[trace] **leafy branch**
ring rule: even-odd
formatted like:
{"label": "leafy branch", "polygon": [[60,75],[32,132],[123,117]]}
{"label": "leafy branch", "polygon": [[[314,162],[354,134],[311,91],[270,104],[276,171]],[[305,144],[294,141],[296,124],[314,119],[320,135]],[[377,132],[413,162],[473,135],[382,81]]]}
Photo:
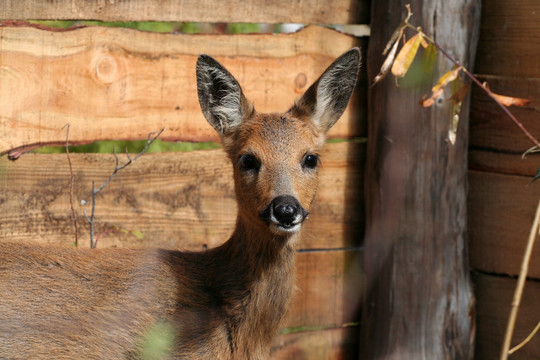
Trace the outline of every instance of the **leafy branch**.
{"label": "leafy branch", "polygon": [[[394,75],[398,86],[398,80],[406,75],[421,45],[428,52],[440,52],[456,66],[441,76],[436,84],[432,88],[431,96],[424,95],[419,104],[425,107],[433,106],[436,99],[440,98],[449,84],[456,82],[462,74],[467,77],[487,94],[519,128],[535,146],[528,150],[523,155],[540,151],[540,143],[509,110],[508,106],[525,106],[531,103],[529,99],[506,96],[492,92],[487,83],[479,80],[462,64],[452,56],[432,38],[424,33],[421,27],[416,27],[409,22],[412,14],[410,5],[406,5],[407,15],[392,35],[385,48],[383,54],[386,58],[378,74],[374,79],[372,86],[384,79],[389,72]],[[540,221],[540,201],[523,258],[522,265],[512,303],[506,332],[501,353],[501,360],[506,360],[508,356],[523,347],[540,329],[540,322],[526,339],[514,348],[510,349],[511,340],[524,288],[533,247],[535,240],[539,233]],[[462,82],[449,98],[459,105],[469,92],[469,85]],[[417,33],[408,40],[405,39],[405,29],[411,29]],[[540,167],[538,172],[531,182],[540,178]],[[404,44],[399,52],[396,52],[402,39]]]}
{"label": "leafy branch", "polygon": [[143,149],[136,156],[132,158],[126,148],[126,156],[128,160],[123,164],[119,165],[120,162],[115,150],[114,149],[115,163],[115,168],[107,180],[100,186],[96,190],[94,181],[92,181],[92,199],[91,214],[89,218],[87,215],[85,210],[84,214],[87,221],[90,225],[90,247],[95,248],[98,242],[94,240],[95,236],[95,213],[96,195],[100,193],[111,181],[116,174],[131,164],[135,161],[146,152],[149,147],[161,134],[166,128],[162,128],[159,132],[152,132],[148,134],[147,142]]}
{"label": "leafy branch", "polygon": [[[383,52],[386,58],[382,65],[379,73],[374,79],[372,86],[384,79],[391,70],[396,79],[404,77],[407,73],[421,45],[425,49],[432,46],[439,51],[449,60],[455,65],[455,68],[442,75],[435,86],[432,89],[432,93],[430,97],[424,96],[420,102],[421,106],[428,107],[433,105],[435,100],[442,95],[446,86],[458,79],[460,74],[464,74],[483,90],[490,98],[494,100],[505,113],[520,129],[531,141],[535,146],[527,152],[533,152],[540,151],[540,143],[510,111],[507,107],[512,106],[525,106],[529,104],[530,100],[526,99],[501,95],[492,92],[486,82],[483,83],[474,76],[469,70],[453,57],[432,38],[425,34],[420,27],[416,27],[409,22],[412,13],[410,5],[406,5],[407,10],[407,14],[393,34],[386,46]],[[468,92],[468,85],[462,85],[452,94],[451,99],[458,103],[460,103]],[[405,40],[405,29],[411,29],[417,33],[404,43],[400,51],[396,54],[401,39]]]}

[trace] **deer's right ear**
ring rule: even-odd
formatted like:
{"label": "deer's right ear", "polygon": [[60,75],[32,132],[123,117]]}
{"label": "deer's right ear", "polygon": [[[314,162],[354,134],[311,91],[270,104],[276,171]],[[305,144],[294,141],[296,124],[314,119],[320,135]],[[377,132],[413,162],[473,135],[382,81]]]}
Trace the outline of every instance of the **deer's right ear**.
{"label": "deer's right ear", "polygon": [[238,82],[225,68],[214,59],[207,55],[200,55],[197,61],[196,72],[199,102],[203,113],[205,117],[212,127],[221,135],[225,135],[233,130],[247,117],[251,115],[254,110],[253,105],[246,99]]}

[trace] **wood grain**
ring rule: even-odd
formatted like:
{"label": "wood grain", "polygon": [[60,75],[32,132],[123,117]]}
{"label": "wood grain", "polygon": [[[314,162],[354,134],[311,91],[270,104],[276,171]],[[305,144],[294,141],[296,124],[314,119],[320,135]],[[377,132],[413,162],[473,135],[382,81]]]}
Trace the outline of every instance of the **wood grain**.
{"label": "wood grain", "polygon": [[297,290],[293,297],[290,312],[285,323],[285,327],[321,326],[330,327],[340,327],[346,324],[360,322],[360,303],[363,287],[363,280],[360,273],[362,251],[355,249],[349,250],[330,250],[298,253],[296,257],[297,277]]}
{"label": "wood grain", "polygon": [[330,359],[335,360],[354,360],[358,359],[358,354],[357,341],[359,329],[356,327],[336,328],[320,330],[306,331],[284,335],[280,335],[274,342],[272,349],[271,356],[271,360],[326,360]]}
{"label": "wood grain", "polygon": [[[512,278],[486,275],[482,274],[474,274],[473,279],[476,287],[477,309],[476,360],[490,360],[499,358],[513,295],[517,280]],[[540,308],[537,303],[540,296],[540,283],[536,281],[527,281],[517,320],[512,346],[518,345],[533,329],[540,319]],[[540,358],[540,339],[537,335],[530,343],[510,357],[510,359],[531,360]]]}
{"label": "wood grain", "polygon": [[[70,143],[88,142],[110,139],[145,139],[150,132],[166,127],[161,139],[192,141],[217,140],[217,136],[202,116],[197,99],[195,72],[195,63],[199,53],[207,53],[217,58],[237,77],[246,95],[260,112],[286,111],[292,104],[338,55],[359,43],[355,38],[322,27],[310,27],[298,33],[286,35],[206,35],[160,34],[126,29],[93,27],[61,32],[44,30],[28,27],[0,27],[0,151],[0,155],[14,148],[36,144],[55,143],[60,144],[65,141],[64,125],[70,123]],[[359,91],[351,105],[342,118],[331,131],[331,137],[351,137],[363,135],[365,128],[365,91]]]}
{"label": "wood grain", "polygon": [[172,0],[163,0],[158,2],[139,0],[107,1],[63,0],[55,1],[37,2],[30,0],[5,0],[0,3],[0,14],[3,19],[48,19],[122,21],[184,21],[207,22],[297,23],[345,24],[350,23],[368,23],[369,2],[361,0],[335,0],[331,2],[312,0],[302,0],[298,1],[278,0],[269,1],[259,0],[239,1],[185,0],[180,2]]}
{"label": "wood grain", "polygon": [[[468,209],[468,221],[470,264],[473,269],[491,273],[519,275],[521,261],[540,194],[540,187],[536,184],[526,186],[530,179],[529,177],[518,176],[476,171],[469,171],[468,176],[469,186]],[[540,262],[533,260],[530,265],[529,276],[540,280]],[[540,243],[533,249],[533,259],[540,259]]]}
{"label": "wood grain", "polygon": [[513,76],[529,78],[540,77],[540,62],[536,61],[540,56],[540,46],[538,40],[540,36],[540,28],[538,24],[538,15],[540,11],[540,2],[533,0],[508,1],[504,0],[490,0],[482,2],[482,14],[476,64],[474,69],[476,73],[494,75]]}
{"label": "wood grain", "polygon": [[[466,180],[468,117],[469,99],[464,100],[461,109],[455,109],[451,102],[443,101],[426,110],[417,104],[423,94],[429,93],[432,83],[418,84],[409,88],[395,86],[395,80],[389,77],[370,89],[368,114],[370,118],[366,173],[366,227],[364,268],[367,288],[362,309],[362,325],[361,346],[363,359],[429,360],[434,359],[472,359],[474,330],[473,318],[474,302],[467,263],[466,242]],[[368,78],[375,77],[385,59],[381,53],[404,16],[405,7],[408,2],[415,13],[414,21],[428,34],[436,34],[436,41],[466,66],[471,66],[474,58],[480,13],[480,1],[472,0],[445,2],[415,1],[388,1],[373,1],[371,32],[368,53]],[[454,144],[449,138],[450,121],[459,110],[458,136]],[[434,68],[434,80],[448,71],[448,63],[439,57]]]}
{"label": "wood grain", "polygon": [[[235,225],[236,205],[232,182],[232,167],[221,149],[186,153],[146,154],[120,173],[97,198],[96,213],[96,234],[99,238],[97,247],[156,247],[197,250],[218,245],[227,239]],[[0,157],[0,238],[20,241],[33,240],[53,244],[70,246],[74,241],[69,201],[69,167],[65,154],[50,155],[28,154],[13,162]],[[322,155],[322,164],[319,189],[303,234],[302,248],[339,248],[359,245],[363,229],[363,168],[365,143],[349,143],[327,144]],[[80,226],[79,238],[81,246],[89,246],[89,229],[82,213],[90,214],[92,180],[98,186],[106,180],[114,168],[114,156],[110,154],[71,154],[74,174],[74,200]]]}
{"label": "wood grain", "polygon": [[469,149],[469,169],[474,170],[498,173],[500,174],[519,175],[528,177],[527,182],[533,178],[537,171],[540,163],[539,154],[529,155],[522,159],[522,153],[508,153],[485,150],[473,149]]}

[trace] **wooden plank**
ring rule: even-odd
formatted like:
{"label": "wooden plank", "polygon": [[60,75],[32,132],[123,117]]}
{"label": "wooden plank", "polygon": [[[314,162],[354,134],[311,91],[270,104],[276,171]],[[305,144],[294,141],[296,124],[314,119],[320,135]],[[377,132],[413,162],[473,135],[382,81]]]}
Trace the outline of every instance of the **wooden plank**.
{"label": "wooden plank", "polygon": [[349,250],[334,250],[303,252],[297,253],[297,290],[294,295],[289,315],[286,321],[286,327],[320,326],[333,327],[338,327],[349,323],[358,322],[360,316],[359,312],[362,293],[364,286],[361,274],[362,251],[355,249]]}
{"label": "wooden plank", "polygon": [[[120,173],[97,198],[96,213],[96,231],[99,247],[157,247],[195,250],[218,245],[228,238],[235,223],[236,205],[232,182],[232,169],[226,156],[220,149],[187,153],[146,154]],[[74,240],[69,201],[69,167],[65,154],[50,155],[28,154],[13,162],[0,157],[0,240],[25,241],[29,239],[46,243],[69,246]],[[303,234],[302,248],[338,248],[358,245],[363,231],[363,208],[362,177],[365,143],[339,143],[327,145],[323,151],[319,190]],[[110,154],[71,154],[74,176],[74,200],[80,226],[80,246],[89,246],[89,230],[82,212],[90,213],[90,195],[93,180],[97,187],[106,180],[114,168],[114,156]],[[80,205],[84,199],[87,205]]]}
{"label": "wooden plank", "polygon": [[[470,115],[471,119],[470,128],[470,147],[479,149],[490,150],[498,152],[522,153],[534,145],[502,110],[498,105],[485,94],[482,90],[475,86],[472,91],[472,99]],[[522,79],[493,76],[481,76],[480,80],[487,81],[493,91],[500,94],[531,99],[530,105],[523,107],[514,107],[508,108],[524,126],[536,137],[540,139],[540,124],[537,120],[540,101],[540,79]]]}
{"label": "wooden plank", "polygon": [[[205,35],[161,34],[125,29],[92,27],[63,32],[42,30],[28,27],[0,27],[0,150],[0,154],[17,147],[34,144],[63,143],[65,138],[64,124],[71,123],[70,142],[75,143],[109,139],[146,139],[148,133],[166,127],[162,139],[192,141],[217,140],[217,136],[202,116],[197,99],[195,72],[195,63],[199,53],[209,53],[225,65],[239,80],[246,95],[261,112],[286,111],[292,104],[337,56],[360,42],[354,38],[322,27],[310,27],[295,34],[269,35]],[[365,89],[360,84],[355,100],[330,133],[330,137],[351,137],[363,135],[365,127]]]}
{"label": "wooden plank", "polygon": [[[526,187],[531,178],[526,177],[475,171],[469,171],[468,176],[469,187],[468,208],[468,218],[469,250],[470,266],[474,269],[492,273],[518,275],[521,261],[529,234],[538,200],[540,196],[540,186],[536,184]],[[532,260],[529,270],[529,276],[540,280],[540,262]],[[533,251],[533,259],[540,259],[540,246],[536,246]]]}
{"label": "wooden plank", "polygon": [[[455,143],[448,138],[451,120],[456,111],[451,102],[443,102],[428,110],[418,106],[418,99],[430,90],[431,84],[418,84],[411,88],[396,87],[393,77],[389,77],[370,88],[368,113],[370,118],[366,173],[366,235],[364,248],[365,256],[366,295],[363,304],[361,346],[363,359],[408,359],[412,360],[445,359],[471,359],[473,355],[474,324],[470,314],[474,306],[474,302],[467,263],[466,242],[466,176],[469,99],[465,100],[459,114],[459,126]],[[374,78],[385,60],[381,53],[404,16],[405,7],[409,2],[415,14],[414,20],[427,34],[436,34],[437,42],[466,66],[471,66],[475,53],[480,11],[480,0],[438,2],[436,7],[429,1],[386,1],[372,2],[372,20],[368,56],[368,78]],[[438,60],[432,77],[436,79],[448,70],[448,62]]]}
{"label": "wooden plank", "polygon": [[[490,360],[499,358],[513,295],[517,279],[481,274],[474,274],[473,279],[475,284],[477,301],[477,316],[476,349],[475,360]],[[527,281],[517,320],[512,346],[518,345],[533,329],[540,319],[540,308],[537,303],[540,298],[540,283],[536,281]],[[540,358],[540,339],[537,335],[530,343],[510,357],[510,359],[531,360]]]}
{"label": "wooden plank", "polygon": [[358,347],[357,340],[359,331],[358,327],[348,327],[344,328],[338,328],[310,331],[297,332],[279,336],[274,342],[271,352],[271,360],[326,360],[330,359],[335,360],[354,360],[358,359]]}
{"label": "wooden plank", "polygon": [[527,77],[540,77],[540,64],[537,60],[540,56],[540,45],[538,41],[540,34],[540,27],[538,27],[538,13],[540,13],[540,3],[535,0],[508,1],[504,0],[491,0],[482,2],[482,14],[475,72],[481,74]]}
{"label": "wooden plank", "polygon": [[291,23],[314,23],[329,24],[368,23],[369,2],[364,0],[335,0],[331,2],[312,0],[291,1],[285,0],[266,1],[262,0],[238,1],[186,0],[182,1],[164,0],[157,2],[140,0],[106,1],[62,0],[51,2],[37,2],[30,0],[5,0],[0,3],[0,17],[4,19],[48,19],[120,21],[172,21],[215,22]]}
{"label": "wooden plank", "polygon": [[521,175],[532,179],[536,173],[540,163],[538,155],[528,155],[523,159],[521,153],[510,153],[496,152],[487,150],[469,149],[469,169],[483,171],[514,175]]}

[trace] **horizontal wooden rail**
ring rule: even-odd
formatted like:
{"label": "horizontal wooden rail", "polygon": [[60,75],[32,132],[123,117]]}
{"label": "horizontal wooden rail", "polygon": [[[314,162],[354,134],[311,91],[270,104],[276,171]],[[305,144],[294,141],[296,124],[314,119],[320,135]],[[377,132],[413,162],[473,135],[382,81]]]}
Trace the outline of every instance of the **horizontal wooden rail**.
{"label": "horizontal wooden rail", "polygon": [[[470,115],[470,148],[487,151],[513,153],[519,155],[534,145],[492,99],[490,99],[479,87],[473,87]],[[536,138],[540,138],[540,124],[538,120],[540,96],[540,78],[514,78],[498,76],[480,76],[480,80],[486,81],[494,92],[511,96],[527,98],[533,100],[527,107],[514,107],[508,108]]]}
{"label": "horizontal wooden rail", "polygon": [[[517,279],[503,276],[494,276],[478,273],[473,275],[473,280],[475,284],[477,302],[476,311],[477,326],[476,337],[476,360],[490,360],[499,358],[506,327]],[[538,322],[538,300],[540,296],[540,281],[527,281],[517,320],[512,346],[516,345],[530,333]],[[540,342],[537,336],[529,343],[509,359],[532,360],[537,359],[540,352]]]}
{"label": "horizontal wooden rail", "polygon": [[335,0],[331,1],[303,0],[294,1],[284,0],[267,1],[263,0],[225,1],[203,0],[186,0],[182,1],[168,0],[155,1],[135,0],[110,1],[106,0],[93,1],[79,0],[36,1],[30,0],[3,0],[0,4],[0,18],[7,19],[48,19],[122,21],[158,21],[227,22],[280,23],[332,24],[367,23],[369,15],[369,1],[363,0]]}
{"label": "horizontal wooden rail", "polygon": [[[161,139],[193,141],[217,140],[214,131],[205,121],[199,108],[196,89],[195,64],[198,54],[207,53],[216,57],[237,77],[247,96],[259,111],[286,111],[292,104],[338,55],[359,43],[357,39],[326,28],[310,27],[298,33],[286,35],[198,35],[160,34],[126,29],[91,27],[63,32],[44,30],[28,27],[0,27],[0,151],[0,155],[15,148],[50,143],[62,144],[65,140],[64,124],[70,123],[70,143],[79,143],[110,139],[146,139],[148,133],[166,127]],[[365,87],[359,86],[359,92],[341,120],[331,131],[330,137],[351,137],[363,135],[365,127]]]}
{"label": "horizontal wooden rail", "polygon": [[535,60],[540,57],[540,48],[537,41],[540,36],[540,28],[538,24],[538,13],[540,13],[540,2],[533,0],[522,0],[517,3],[504,0],[490,0],[482,2],[482,17],[475,72],[482,74],[535,78],[540,78],[540,62]]}
{"label": "horizontal wooden rail", "polygon": [[[469,171],[468,178],[469,183],[468,212],[468,221],[470,264],[473,269],[491,273],[519,275],[521,261],[540,194],[540,187],[536,184],[526,187],[531,178],[520,176],[498,174],[489,172]],[[529,276],[540,280],[540,261],[532,261],[529,270]],[[533,258],[540,259],[540,247],[535,247]]]}
{"label": "horizontal wooden rail", "polygon": [[[120,173],[97,198],[96,213],[96,233],[99,247],[123,246],[134,247],[156,247],[197,250],[218,245],[228,238],[234,226],[236,209],[232,178],[232,167],[222,149],[181,153],[146,154]],[[74,240],[69,201],[69,168],[65,154],[48,155],[28,154],[13,162],[0,156],[0,240],[26,241],[31,240],[69,246]],[[353,247],[359,245],[363,228],[363,198],[362,187],[365,144],[356,143],[327,144],[321,156],[322,162],[319,190],[306,226],[301,246],[308,249]],[[79,217],[81,246],[89,246],[88,228],[82,212],[90,213],[91,187],[94,180],[98,186],[105,181],[114,168],[114,156],[110,154],[71,154],[74,176],[74,204]]]}
{"label": "horizontal wooden rail", "polygon": [[313,359],[335,359],[352,360],[358,358],[358,346],[357,341],[359,334],[358,326],[347,326],[347,327],[324,329],[309,329],[305,331],[295,332],[288,334],[279,336],[274,342],[271,359],[274,360]]}

